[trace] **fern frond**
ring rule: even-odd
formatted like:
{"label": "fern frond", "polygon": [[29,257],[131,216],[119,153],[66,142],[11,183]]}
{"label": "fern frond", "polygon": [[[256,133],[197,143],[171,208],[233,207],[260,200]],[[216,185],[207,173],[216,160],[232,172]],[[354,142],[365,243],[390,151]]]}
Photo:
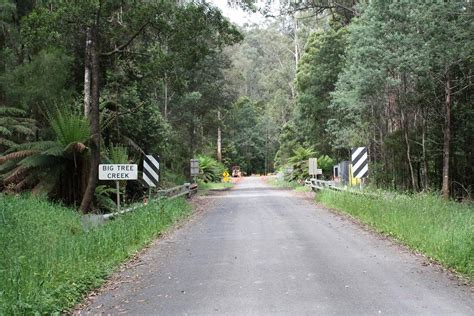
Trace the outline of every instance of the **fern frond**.
{"label": "fern frond", "polygon": [[34,155],[25,158],[18,163],[21,166],[28,168],[39,168],[43,169],[52,166],[57,165],[61,163],[61,159],[57,157],[44,155]]}
{"label": "fern frond", "polygon": [[31,142],[27,143],[19,144],[9,149],[7,152],[21,151],[26,150],[30,150],[43,151],[49,149],[49,148],[57,145],[57,142],[53,141],[39,141],[37,142]]}
{"label": "fern frond", "polygon": [[26,111],[18,108],[10,107],[0,107],[0,115],[5,116],[26,116]]}
{"label": "fern frond", "polygon": [[64,155],[64,148],[60,145],[62,144],[57,143],[56,146],[53,146],[47,149],[41,153],[42,155],[57,156],[59,157]]}
{"label": "fern frond", "polygon": [[0,137],[0,145],[2,145],[9,148],[14,146],[17,145],[16,143],[8,139]]}
{"label": "fern frond", "polygon": [[38,181],[37,177],[35,173],[31,173],[18,183],[15,187],[15,189],[17,192],[25,190],[27,188],[32,186],[38,182]]}
{"label": "fern frond", "polygon": [[12,133],[9,129],[5,127],[0,125],[0,134],[1,134],[5,136],[11,136],[12,134]]}
{"label": "fern frond", "polygon": [[49,121],[52,128],[55,133],[57,140],[65,147],[72,143],[85,143],[90,137],[90,130],[89,123],[82,115],[78,115],[70,113],[65,113],[57,112],[54,117],[50,117]]}
{"label": "fern frond", "polygon": [[2,164],[0,164],[0,174],[4,174],[10,171],[17,166],[17,161],[13,160],[9,160]]}
{"label": "fern frond", "polygon": [[21,166],[19,166],[6,175],[4,179],[4,183],[6,184],[13,183],[17,183],[21,181],[27,174],[28,170],[29,172],[28,168]]}
{"label": "fern frond", "polygon": [[31,128],[27,126],[23,125],[15,125],[10,127],[12,128],[11,129],[16,132],[23,135],[35,135],[35,131]]}
{"label": "fern frond", "polygon": [[22,151],[18,151],[2,156],[0,156],[0,164],[2,164],[6,162],[6,161],[22,159],[33,155],[39,153],[39,151],[37,150],[20,150]]}
{"label": "fern frond", "polygon": [[108,151],[107,150],[108,156],[108,160],[112,163],[120,164],[124,164],[128,163],[128,155],[127,148],[123,146],[117,146],[112,144]]}

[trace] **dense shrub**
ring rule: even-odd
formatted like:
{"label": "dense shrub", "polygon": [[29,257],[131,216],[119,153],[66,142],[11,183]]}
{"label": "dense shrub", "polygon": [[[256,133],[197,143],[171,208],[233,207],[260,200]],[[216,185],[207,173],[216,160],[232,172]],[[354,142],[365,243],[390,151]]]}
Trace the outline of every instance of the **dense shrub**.
{"label": "dense shrub", "polygon": [[200,155],[202,156],[198,156],[200,171],[199,178],[205,182],[218,182],[221,178],[224,171],[226,170],[224,165],[213,158],[208,156]]}

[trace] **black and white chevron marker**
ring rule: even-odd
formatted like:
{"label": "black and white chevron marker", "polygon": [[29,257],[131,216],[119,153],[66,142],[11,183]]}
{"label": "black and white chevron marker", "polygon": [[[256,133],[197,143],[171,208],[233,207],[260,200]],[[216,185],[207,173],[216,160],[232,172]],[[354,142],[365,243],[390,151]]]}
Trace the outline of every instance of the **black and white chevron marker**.
{"label": "black and white chevron marker", "polygon": [[154,157],[153,155],[145,155],[143,162],[143,180],[151,187],[155,187],[158,185],[159,181],[159,169],[160,167],[159,162],[159,158],[158,156]]}
{"label": "black and white chevron marker", "polygon": [[368,176],[368,158],[367,147],[357,147],[352,149],[352,169],[353,177],[361,179],[362,178],[364,178]]}

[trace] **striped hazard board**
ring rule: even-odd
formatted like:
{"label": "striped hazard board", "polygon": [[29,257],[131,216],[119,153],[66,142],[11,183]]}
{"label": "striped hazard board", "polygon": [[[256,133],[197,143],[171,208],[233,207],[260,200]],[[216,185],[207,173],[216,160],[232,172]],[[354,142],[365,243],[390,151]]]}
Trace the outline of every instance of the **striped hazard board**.
{"label": "striped hazard board", "polygon": [[360,178],[358,179],[364,178],[368,176],[368,156],[367,147],[357,147],[352,149],[352,167],[353,177],[356,178]]}
{"label": "striped hazard board", "polygon": [[145,155],[143,162],[143,179],[150,187],[154,187],[158,186],[159,180],[159,170],[160,166],[159,162],[159,158],[158,156],[154,157],[153,155]]}

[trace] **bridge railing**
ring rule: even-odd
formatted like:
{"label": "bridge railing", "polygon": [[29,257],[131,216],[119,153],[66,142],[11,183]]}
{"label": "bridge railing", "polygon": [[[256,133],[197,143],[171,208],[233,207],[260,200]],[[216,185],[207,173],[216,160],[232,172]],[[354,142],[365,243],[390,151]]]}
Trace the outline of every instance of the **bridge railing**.
{"label": "bridge railing", "polygon": [[337,187],[335,182],[333,181],[320,180],[315,178],[311,178],[311,179],[305,181],[305,185],[312,188],[313,191],[325,189],[342,190],[341,188]]}
{"label": "bridge railing", "polygon": [[[196,193],[198,188],[196,184],[184,183],[183,185],[177,186],[167,189],[157,191],[155,197],[159,199],[173,199],[182,196],[190,197],[192,195]],[[101,224],[108,220],[120,215],[133,211],[144,206],[141,202],[137,204],[129,207],[120,211],[106,214],[88,214],[83,216],[83,220],[84,224],[94,226],[98,224]]]}

